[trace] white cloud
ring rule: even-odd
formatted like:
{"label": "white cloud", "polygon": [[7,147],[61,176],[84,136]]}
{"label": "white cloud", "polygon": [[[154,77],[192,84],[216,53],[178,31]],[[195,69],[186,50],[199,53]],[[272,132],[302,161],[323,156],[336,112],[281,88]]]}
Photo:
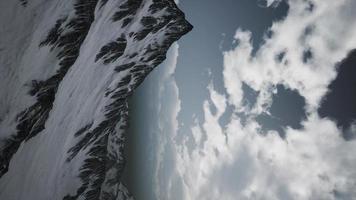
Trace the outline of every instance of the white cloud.
{"label": "white cloud", "polygon": [[173,190],[177,189],[174,184],[176,180],[174,171],[175,161],[175,152],[174,139],[178,130],[178,122],[177,117],[181,108],[180,106],[181,102],[179,98],[179,89],[173,75],[176,69],[179,52],[179,44],[174,43],[167,54],[167,58],[161,67],[164,68],[160,71],[158,83],[159,88],[158,97],[158,127],[159,129],[157,135],[158,141],[157,156],[154,185],[156,185],[156,189],[155,194],[158,199],[172,199]]}
{"label": "white cloud", "polygon": [[[198,124],[193,128],[199,133],[205,132],[207,137],[202,146],[197,146],[190,155],[186,146],[177,146],[178,152],[177,169],[185,190],[186,199],[205,199],[209,200],[220,199],[228,200],[241,199],[336,199],[336,194],[356,197],[356,193],[353,189],[356,185],[356,156],[352,153],[356,151],[356,140],[347,142],[340,136],[340,132],[335,123],[327,119],[321,119],[316,115],[311,115],[304,123],[304,128],[300,130],[288,129],[286,140],[281,139],[278,134],[271,133],[264,136],[260,133],[260,127],[254,120],[249,121],[246,126],[241,125],[240,120],[236,115],[232,118],[226,129],[221,128],[218,122],[220,114],[213,114],[207,100],[204,104],[204,111],[206,120],[201,128]],[[224,95],[210,95],[217,108],[220,107],[215,103]],[[211,93],[217,93],[213,89],[209,89]],[[218,113],[222,111],[218,109]]]}
{"label": "white cloud", "polygon": [[[251,55],[252,50],[251,35],[248,31],[237,30],[235,38],[239,45],[234,49],[224,53],[224,77],[226,89],[230,97],[229,99],[232,104],[241,109],[241,100],[242,96],[241,83],[245,82],[256,90],[262,91],[261,97],[263,100],[259,102],[258,107],[262,105],[269,99],[268,94],[271,92],[263,93],[270,89],[272,85],[279,84],[283,84],[289,88],[298,90],[300,94],[306,98],[308,110],[315,110],[319,105],[321,99],[327,91],[327,86],[336,76],[335,64],[343,59],[351,49],[356,46],[356,20],[356,12],[351,12],[356,9],[356,2],[352,0],[324,0],[314,1],[314,7],[312,12],[307,9],[310,7],[309,1],[301,0],[294,0],[289,2],[290,7],[288,15],[284,20],[274,23],[270,30],[273,32],[272,38],[266,38],[265,44],[260,47],[255,56]],[[308,50],[312,51],[312,58],[306,63],[303,62],[303,52]],[[280,63],[277,58],[284,51],[285,55]]]}
{"label": "white cloud", "polygon": [[274,7],[278,6],[278,4],[283,0],[257,0],[257,4],[261,7],[269,7],[273,6]]}
{"label": "white cloud", "polygon": [[[356,199],[356,175],[356,140],[346,141],[341,137],[341,132],[333,121],[320,118],[316,112],[321,100],[327,92],[327,87],[336,75],[335,65],[344,58],[351,49],[356,46],[355,19],[356,0],[323,0],[313,1],[314,6],[312,10],[307,0],[291,0],[289,13],[284,20],[274,23],[271,29],[274,33],[259,49],[256,54],[252,56],[251,34],[247,31],[237,30],[235,38],[238,45],[232,50],[224,53],[224,79],[227,95],[219,94],[212,85],[208,86],[211,98],[203,103],[205,121],[202,125],[196,124],[192,127],[193,137],[197,144],[193,151],[189,151],[187,145],[172,143],[175,154],[174,160],[175,166],[172,178],[171,185],[180,185],[183,194],[181,199],[193,200],[198,199],[210,200],[221,199],[227,200],[242,199],[302,199]],[[297,90],[306,100],[308,113],[306,120],[302,122],[303,129],[297,130],[286,128],[286,139],[281,139],[277,133],[261,134],[261,126],[251,117],[243,126],[238,115],[233,115],[226,127],[221,127],[219,120],[226,111],[227,104],[233,105],[237,111],[243,111],[258,114],[267,109],[272,100],[271,96],[275,84],[282,84],[288,88]],[[256,108],[250,110],[242,105],[242,82],[260,92]],[[312,50],[312,58],[303,63],[303,52],[308,49]],[[286,52],[285,56],[278,61],[277,57],[282,52]]]}

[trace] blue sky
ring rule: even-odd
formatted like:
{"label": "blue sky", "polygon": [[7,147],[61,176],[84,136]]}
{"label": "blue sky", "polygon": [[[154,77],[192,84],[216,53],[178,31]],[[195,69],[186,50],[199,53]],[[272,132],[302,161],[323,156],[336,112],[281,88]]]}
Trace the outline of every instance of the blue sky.
{"label": "blue sky", "polygon": [[[136,92],[131,101],[132,119],[127,152],[128,160],[125,182],[137,199],[332,199],[353,199],[356,194],[353,190],[356,184],[356,156],[348,154],[356,150],[355,140],[345,140],[344,133],[354,134],[356,125],[352,114],[345,115],[348,121],[342,128],[337,121],[343,117],[333,117],[329,108],[337,106],[338,102],[334,103],[328,97],[346,86],[333,87],[337,81],[333,81],[338,75],[337,64],[342,62],[356,45],[354,14],[355,2],[351,0],[332,1],[326,0],[265,1],[237,0],[180,0],[179,5],[194,26],[194,30],[172,46],[166,61],[153,72],[149,76]],[[353,106],[348,100],[345,105]]]}

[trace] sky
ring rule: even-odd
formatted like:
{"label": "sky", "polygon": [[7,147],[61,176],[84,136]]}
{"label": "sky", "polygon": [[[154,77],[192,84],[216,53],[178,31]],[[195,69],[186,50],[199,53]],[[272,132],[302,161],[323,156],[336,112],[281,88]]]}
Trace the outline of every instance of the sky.
{"label": "sky", "polygon": [[194,29],[171,47],[165,62],[152,72],[131,98],[131,123],[126,151],[127,161],[124,182],[137,199],[185,200],[198,199],[356,199],[356,154],[356,103],[355,76],[356,54],[353,50],[356,46],[355,1],[351,0],[267,0],[179,0],[179,7],[183,10]]}

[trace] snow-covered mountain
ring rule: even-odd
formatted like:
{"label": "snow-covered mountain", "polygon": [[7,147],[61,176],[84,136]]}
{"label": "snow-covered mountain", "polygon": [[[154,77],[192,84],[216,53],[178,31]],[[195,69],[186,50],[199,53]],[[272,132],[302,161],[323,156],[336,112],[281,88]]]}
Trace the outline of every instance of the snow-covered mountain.
{"label": "snow-covered mountain", "polygon": [[193,28],[187,21],[173,0],[1,0],[0,6],[0,200],[102,200],[131,199],[130,194],[120,181],[125,161],[123,150],[125,143],[125,134],[128,124],[128,106],[127,99],[152,69],[162,62],[170,45]]}

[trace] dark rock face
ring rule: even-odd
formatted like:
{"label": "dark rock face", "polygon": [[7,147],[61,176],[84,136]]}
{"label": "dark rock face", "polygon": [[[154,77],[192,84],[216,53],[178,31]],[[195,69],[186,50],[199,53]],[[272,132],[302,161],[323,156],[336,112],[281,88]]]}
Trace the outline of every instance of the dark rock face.
{"label": "dark rock face", "polygon": [[[66,161],[67,165],[73,165],[78,162],[82,163],[77,174],[82,184],[74,192],[61,198],[67,200],[83,199],[88,200],[101,200],[128,199],[132,198],[120,180],[125,164],[123,153],[125,142],[125,133],[128,126],[128,98],[151,71],[165,59],[169,47],[182,36],[190,31],[192,27],[185,19],[184,15],[172,0],[155,0],[151,1],[139,0],[123,0],[119,4],[111,19],[114,24],[130,31],[118,34],[115,39],[102,46],[97,46],[94,62],[106,70],[112,69],[111,75],[121,77],[113,86],[105,89],[105,96],[99,97],[106,100],[102,110],[103,114],[103,119],[96,119],[82,127],[72,134],[75,139],[72,146],[67,150]],[[35,97],[37,102],[16,115],[16,133],[2,141],[4,145],[0,149],[0,177],[7,173],[10,161],[21,145],[35,137],[46,129],[46,124],[58,95],[58,89],[81,54],[81,49],[96,18],[96,13],[100,13],[108,5],[108,0],[74,0],[74,13],[59,17],[49,30],[47,36],[37,45],[41,48],[48,48],[55,53],[59,64],[58,70],[46,80],[32,80],[28,95]],[[142,50],[138,52],[131,51],[135,46],[142,46]],[[133,19],[140,24],[132,28]],[[148,7],[148,11],[142,11],[144,7]],[[141,12],[145,12],[142,18]]]}
{"label": "dark rock face", "polygon": [[114,41],[109,43],[101,48],[100,52],[97,55],[95,61],[99,61],[97,60],[102,59],[104,60],[104,64],[107,64],[112,62],[116,60],[122,55],[123,55],[124,51],[126,48],[127,42],[125,38],[126,37],[121,37]]}
{"label": "dark rock face", "polygon": [[118,7],[120,8],[114,15],[112,19],[114,20],[112,21],[118,21],[123,19],[127,17],[131,17],[136,14],[136,13],[141,5],[143,1],[144,0],[128,0],[124,2]]}

